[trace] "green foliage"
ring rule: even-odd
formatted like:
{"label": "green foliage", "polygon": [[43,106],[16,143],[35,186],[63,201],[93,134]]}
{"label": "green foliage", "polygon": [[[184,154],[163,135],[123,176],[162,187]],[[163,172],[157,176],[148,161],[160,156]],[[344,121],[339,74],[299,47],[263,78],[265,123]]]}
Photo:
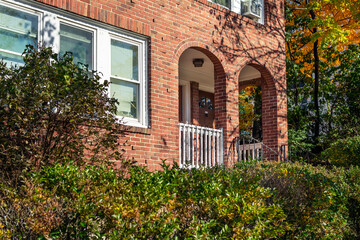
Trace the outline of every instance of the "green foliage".
{"label": "green foliage", "polygon": [[327,149],[322,153],[325,159],[326,158],[332,164],[336,166],[350,167],[351,165],[356,166],[360,166],[360,136],[356,136],[354,137],[349,137],[345,139],[340,139],[331,144],[330,148]]}
{"label": "green foliage", "polygon": [[292,161],[298,161],[303,162],[301,161],[306,161],[309,159],[313,159],[315,155],[311,154],[310,154],[312,149],[314,146],[311,142],[307,142],[308,140],[307,131],[305,130],[301,130],[289,129],[288,134],[288,141],[290,148],[289,156]]}
{"label": "green foliage", "polygon": [[331,68],[326,73],[332,84],[330,89],[328,89],[331,94],[326,98],[331,99],[330,109],[333,115],[332,121],[334,126],[331,130],[332,140],[335,139],[341,138],[345,135],[349,136],[360,135],[360,107],[359,103],[360,97],[360,46],[357,44],[347,46],[349,47],[339,55],[340,64]]}
{"label": "green foliage", "polygon": [[263,170],[262,185],[269,188],[274,189],[276,193],[274,201],[281,206],[287,217],[286,222],[291,226],[291,230],[287,231],[282,239],[342,239],[344,231],[348,229],[345,213],[345,201],[342,197],[344,191],[332,180],[335,176],[329,171],[320,167],[314,167],[308,164],[274,163],[276,164],[262,165]]}
{"label": "green foliage", "polygon": [[131,166],[125,171],[117,171],[101,165],[80,167],[71,162],[66,164],[57,164],[43,168],[41,172],[33,173],[24,179],[25,184],[19,190],[3,184],[0,189],[0,233],[14,238],[83,239],[231,239],[349,239],[356,237],[360,215],[357,210],[360,196],[359,168],[329,170],[304,164],[276,163],[250,163],[237,166],[231,169],[219,168],[185,170],[163,164],[164,171],[150,172],[141,167]]}
{"label": "green foliage", "polygon": [[69,158],[75,160],[79,163],[83,161],[86,153],[87,161],[94,161],[103,157],[105,152],[109,158],[119,158],[118,145],[117,140],[122,132],[121,127],[113,115],[116,111],[116,100],[108,97],[108,90],[109,82],[99,83],[100,76],[95,72],[89,72],[86,66],[79,66],[73,63],[71,54],[67,53],[61,58],[49,48],[43,48],[39,50],[29,45],[24,53],[24,65],[19,67],[7,68],[5,63],[0,62],[0,165],[1,177],[7,175],[12,179],[26,170],[40,167],[54,161],[62,161]]}

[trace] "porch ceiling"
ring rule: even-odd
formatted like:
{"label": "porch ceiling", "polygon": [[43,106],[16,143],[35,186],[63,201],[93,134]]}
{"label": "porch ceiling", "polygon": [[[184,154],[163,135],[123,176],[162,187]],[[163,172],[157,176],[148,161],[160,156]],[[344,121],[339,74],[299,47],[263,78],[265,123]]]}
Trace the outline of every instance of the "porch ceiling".
{"label": "porch ceiling", "polygon": [[[199,82],[199,89],[205,91],[214,92],[214,66],[212,62],[206,55],[199,51],[194,49],[188,49],[181,55],[179,63],[179,77],[181,80]],[[194,58],[200,58],[204,59],[204,63],[202,67],[194,67],[193,62]]]}
{"label": "porch ceiling", "polygon": [[261,77],[261,73],[258,70],[251,66],[247,65],[242,69],[240,74],[239,77],[239,82],[255,79],[259,78]]}

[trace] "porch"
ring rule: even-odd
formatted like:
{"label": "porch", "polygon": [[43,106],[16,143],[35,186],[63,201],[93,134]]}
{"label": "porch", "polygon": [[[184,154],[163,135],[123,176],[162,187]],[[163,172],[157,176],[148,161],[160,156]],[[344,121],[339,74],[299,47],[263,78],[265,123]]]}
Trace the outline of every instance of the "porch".
{"label": "porch", "polygon": [[[223,165],[230,166],[238,162],[254,160],[281,160],[286,159],[286,152],[282,150],[278,127],[275,96],[276,92],[270,75],[259,66],[245,65],[237,76],[237,80],[228,79],[220,62],[212,53],[207,50],[193,47],[184,51],[179,60],[179,104],[178,108],[179,118],[179,166],[187,168],[212,167],[216,165]],[[243,136],[242,120],[239,116],[240,106],[239,94],[248,86],[255,86],[261,89],[260,114],[262,118],[254,123],[250,131],[250,136]],[[266,109],[262,114],[261,109]]]}

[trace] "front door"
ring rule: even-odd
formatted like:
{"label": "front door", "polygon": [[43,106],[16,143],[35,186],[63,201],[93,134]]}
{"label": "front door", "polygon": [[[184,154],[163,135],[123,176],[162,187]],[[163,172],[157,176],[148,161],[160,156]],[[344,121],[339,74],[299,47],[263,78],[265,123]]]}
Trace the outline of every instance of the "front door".
{"label": "front door", "polygon": [[211,128],[215,128],[215,123],[214,118],[215,120],[214,105],[214,94],[209,92],[201,91],[199,91],[199,122],[200,126]]}

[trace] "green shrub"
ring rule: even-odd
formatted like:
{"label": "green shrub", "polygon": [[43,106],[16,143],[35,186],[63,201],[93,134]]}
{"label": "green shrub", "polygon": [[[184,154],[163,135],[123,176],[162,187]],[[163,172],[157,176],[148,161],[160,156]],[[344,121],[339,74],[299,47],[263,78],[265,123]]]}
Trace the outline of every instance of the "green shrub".
{"label": "green shrub", "polygon": [[277,204],[281,205],[286,217],[286,222],[290,225],[291,229],[282,237],[285,239],[342,239],[344,231],[347,231],[347,223],[345,213],[346,208],[345,204],[344,191],[339,184],[334,181],[335,175],[330,171],[320,167],[314,167],[308,164],[278,163],[262,164],[261,168],[259,168],[253,171],[261,171],[261,186],[273,189],[275,193],[273,201]]}
{"label": "green shrub", "polygon": [[99,83],[100,76],[95,72],[91,72],[84,66],[80,66],[73,63],[72,55],[68,53],[61,57],[53,53],[50,47],[37,49],[29,45],[24,53],[24,65],[16,68],[7,68],[5,63],[0,61],[0,149],[0,182],[7,178],[15,182],[17,176],[30,169],[39,169],[43,166],[55,161],[62,161],[66,159],[72,159],[79,163],[85,161],[96,161],[105,157],[112,159],[120,157],[118,143],[119,135],[123,133],[122,128],[113,114],[116,110],[116,100],[108,97],[108,90],[109,82]]}
{"label": "green shrub", "polygon": [[239,165],[230,169],[221,168],[185,170],[163,164],[164,171],[150,172],[141,167],[131,166],[125,171],[118,171],[101,165],[80,167],[73,163],[51,165],[43,168],[41,172],[32,173],[24,180],[25,184],[20,189],[14,189],[3,184],[0,190],[0,233],[15,238],[25,237],[30,238],[89,239],[95,238],[118,239],[296,239],[353,239],[358,236],[359,218],[358,206],[360,193],[359,168],[329,170],[305,164],[277,163],[250,163]]}
{"label": "green shrub", "polygon": [[331,144],[330,148],[326,149],[323,153],[323,157],[327,159],[332,164],[336,166],[342,166],[347,168],[351,166],[352,165],[356,166],[360,166],[360,136],[354,136],[356,137],[351,137],[344,139],[342,139],[338,140]]}
{"label": "green shrub", "polygon": [[339,168],[335,169],[338,180],[344,190],[345,199],[344,203],[346,206],[346,214],[345,214],[348,219],[348,224],[350,231],[345,234],[344,239],[360,239],[360,166],[352,166],[347,169]]}
{"label": "green shrub", "polygon": [[[12,189],[13,195],[3,189],[0,204],[1,211],[16,203],[29,208],[28,213],[16,208],[11,212],[6,212],[6,215],[13,214],[12,223],[6,223],[4,231],[9,230],[14,238],[24,237],[23,233],[34,239],[36,235],[47,238],[74,239],[104,238],[121,239],[192,239],[196,238],[203,239],[256,239],[273,238],[283,235],[288,228],[284,221],[285,217],[280,205],[271,203],[273,195],[270,189],[262,187],[253,179],[246,180],[241,177],[247,171],[243,168],[229,170],[221,168],[198,170],[183,170],[176,167],[171,169],[164,164],[164,171],[152,173],[141,167],[130,167],[125,175],[102,166],[86,166],[82,168],[73,164],[57,164],[53,166],[44,168],[41,172],[33,174],[29,180],[36,191],[29,191]],[[0,223],[4,223],[4,212],[0,212]],[[21,230],[16,227],[18,223],[19,218],[23,224]],[[32,214],[36,211],[43,214]],[[29,215],[32,220],[28,223]]]}

